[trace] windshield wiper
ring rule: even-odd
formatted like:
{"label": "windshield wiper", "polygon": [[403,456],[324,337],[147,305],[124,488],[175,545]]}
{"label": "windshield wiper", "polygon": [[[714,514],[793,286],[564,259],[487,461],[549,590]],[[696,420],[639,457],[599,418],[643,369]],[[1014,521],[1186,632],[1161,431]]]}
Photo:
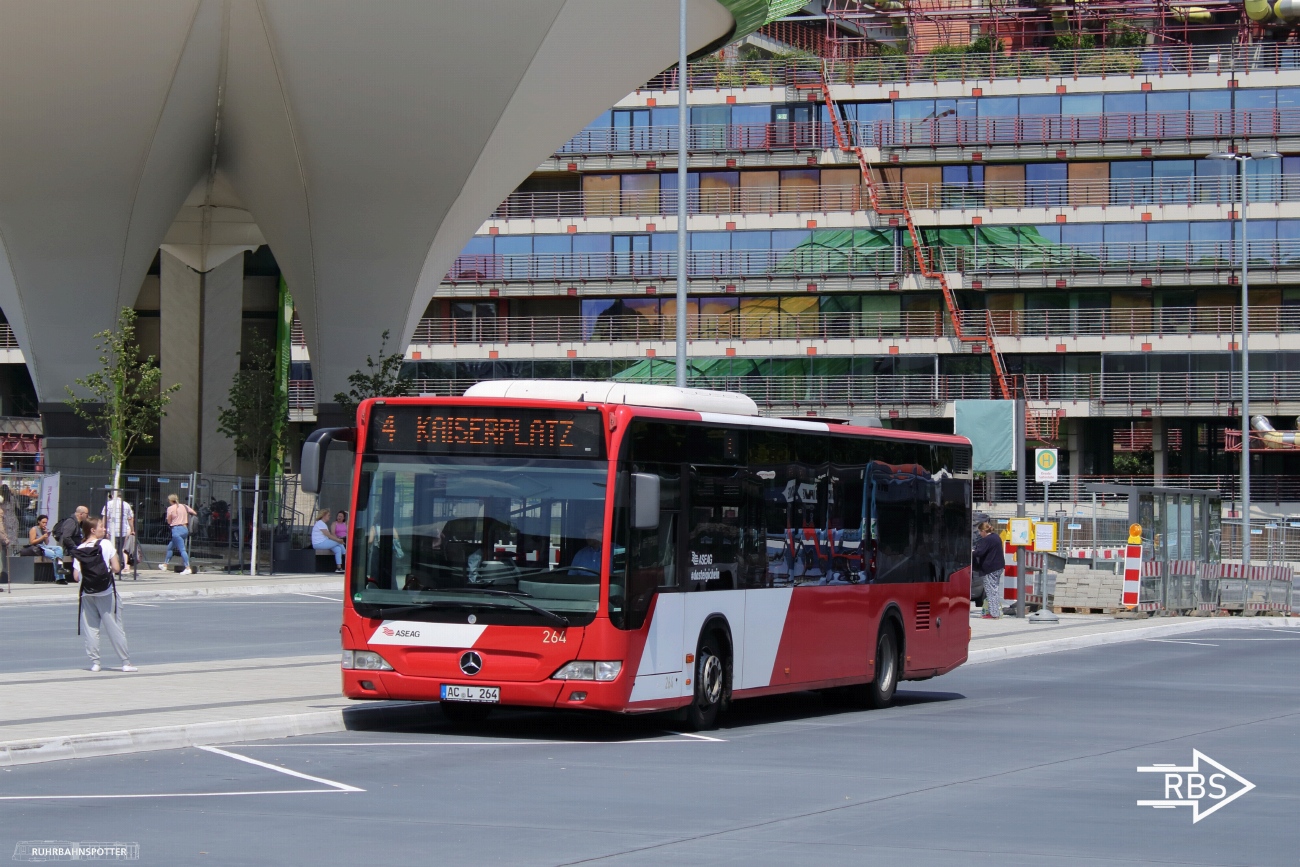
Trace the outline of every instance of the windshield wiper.
{"label": "windshield wiper", "polygon": [[568,627],[570,621],[565,616],[549,610],[527,601],[525,597],[532,598],[530,594],[523,591],[509,591],[498,589],[474,587],[455,588],[455,592],[470,592],[493,596],[508,598],[530,609],[562,627]]}
{"label": "windshield wiper", "polygon": [[[462,588],[447,588],[451,592],[469,592],[508,598],[528,608],[561,627],[568,628],[569,618],[531,603],[520,597],[519,593],[483,588],[460,587]],[[462,600],[446,600],[413,604],[390,605],[381,603],[358,603],[375,609],[384,616],[396,615],[447,607],[461,607],[480,604]]]}

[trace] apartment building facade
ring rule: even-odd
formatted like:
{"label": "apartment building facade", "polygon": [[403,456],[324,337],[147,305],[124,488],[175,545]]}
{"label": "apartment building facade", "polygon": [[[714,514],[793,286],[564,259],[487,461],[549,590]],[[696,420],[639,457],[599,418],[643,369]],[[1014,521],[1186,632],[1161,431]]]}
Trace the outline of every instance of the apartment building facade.
{"label": "apartment building facade", "polygon": [[[1015,55],[941,65],[915,57],[710,62],[691,72],[689,150],[689,379],[693,385],[744,391],[773,416],[878,416],[897,427],[950,431],[956,399],[1014,396],[1028,400],[1030,440],[1062,449],[1062,474],[1074,483],[1121,476],[1220,489],[1232,499],[1240,457],[1240,185],[1235,161],[1212,157],[1228,152],[1277,154],[1248,164],[1252,411],[1294,430],[1300,398],[1300,50],[1292,45],[1209,43]],[[412,342],[407,356],[422,393],[453,394],[484,378],[544,377],[673,381],[674,370],[677,177],[676,80],[672,70],[621,100],[560,149],[491,214],[454,264]],[[1257,449],[1252,492],[1263,510],[1300,500],[1300,451]],[[1010,492],[994,484],[983,496],[1001,500]]]}

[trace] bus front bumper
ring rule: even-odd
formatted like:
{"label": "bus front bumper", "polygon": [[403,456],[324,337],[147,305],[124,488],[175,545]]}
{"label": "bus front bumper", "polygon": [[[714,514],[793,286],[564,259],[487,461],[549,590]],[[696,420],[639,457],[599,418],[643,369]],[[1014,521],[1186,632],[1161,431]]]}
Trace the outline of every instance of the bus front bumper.
{"label": "bus front bumper", "polygon": [[346,697],[354,699],[382,699],[416,701],[441,701],[442,686],[494,687],[499,689],[499,704],[505,706],[587,709],[611,711],[620,711],[626,708],[629,689],[628,681],[621,676],[612,682],[549,679],[537,682],[488,681],[468,678],[450,679],[411,676],[392,671],[371,671],[343,669],[343,692]]}

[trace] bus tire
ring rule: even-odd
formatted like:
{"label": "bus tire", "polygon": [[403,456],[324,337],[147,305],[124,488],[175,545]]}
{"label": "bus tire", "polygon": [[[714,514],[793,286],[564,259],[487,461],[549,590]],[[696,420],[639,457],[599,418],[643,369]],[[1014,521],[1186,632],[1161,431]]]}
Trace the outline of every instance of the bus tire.
{"label": "bus tire", "polygon": [[485,721],[493,711],[493,706],[489,704],[448,701],[441,701],[440,707],[444,717],[456,728],[475,726]]}
{"label": "bus tire", "polygon": [[899,652],[897,634],[892,624],[886,623],[880,628],[875,659],[875,677],[867,686],[866,698],[868,706],[876,709],[885,708],[892,704],[899,680]]}
{"label": "bus tire", "polygon": [[686,725],[688,729],[698,731],[716,728],[719,716],[727,694],[727,674],[730,669],[725,643],[718,632],[712,631],[703,635],[697,648],[693,678],[693,699],[686,712]]}

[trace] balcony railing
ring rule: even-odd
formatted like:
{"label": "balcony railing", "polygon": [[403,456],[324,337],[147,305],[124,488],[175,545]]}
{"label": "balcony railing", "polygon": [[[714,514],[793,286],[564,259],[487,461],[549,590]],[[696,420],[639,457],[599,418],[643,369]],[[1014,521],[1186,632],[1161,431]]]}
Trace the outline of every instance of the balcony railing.
{"label": "balcony railing", "polygon": [[7,321],[0,324],[0,349],[10,350],[20,348],[11,325]]}
{"label": "balcony railing", "polygon": [[[1150,337],[1193,334],[1222,335],[1240,331],[1240,310],[1232,307],[1168,307],[1151,309],[1031,310],[961,310],[962,333],[984,335],[990,326],[997,337],[1134,336]],[[947,317],[939,312],[787,312],[773,309],[737,310],[731,313],[688,314],[688,338],[694,340],[762,340],[911,339],[953,336]],[[674,316],[602,315],[593,316],[507,317],[472,319],[422,318],[410,342],[415,345],[477,344],[481,345],[646,342],[664,342],[676,339],[676,324]],[[1256,333],[1300,333],[1300,307],[1251,307],[1251,328]]]}
{"label": "balcony railing", "polygon": [[[992,54],[873,56],[850,60],[826,60],[827,80],[834,84],[890,85],[951,80],[1027,79],[1051,77],[1085,77],[1131,75],[1189,75],[1197,73],[1270,72],[1300,69],[1300,50],[1291,44],[1257,43],[1247,46],[1146,46],[1139,48],[1108,48],[1073,51],[1023,49],[1008,55]],[[688,65],[688,87],[695,89],[725,89],[759,87],[784,87],[821,81],[822,60],[797,58],[793,59],[744,61],[733,63],[698,62]],[[655,91],[677,89],[677,67],[653,77],[643,89]]]}
{"label": "balcony railing", "polygon": [[[922,248],[932,271],[965,272],[971,276],[1038,273],[1043,275],[1151,271],[1222,270],[1236,268],[1240,259],[1238,242],[1202,240],[1170,242],[1064,244],[1044,240],[1040,243],[934,246]],[[670,279],[676,274],[676,251],[662,250],[624,253],[492,254],[462,255],[455,260],[445,279],[450,283],[515,282],[556,282]],[[688,254],[687,275],[706,278],[849,275],[890,276],[919,272],[912,248],[887,246],[848,248],[810,246],[786,250],[694,251]],[[1250,242],[1251,268],[1300,267],[1300,239],[1263,239]]]}
{"label": "balcony railing", "polygon": [[[989,181],[981,185],[932,183],[876,184],[881,205],[898,207],[904,200],[914,209],[966,208],[1015,208],[1083,206],[1124,207],[1155,205],[1230,205],[1239,201],[1238,186],[1233,177],[1187,177],[1137,179],[1038,181]],[[853,212],[871,208],[865,188],[856,184],[797,187],[694,189],[687,191],[688,214],[700,215]],[[491,214],[491,219],[536,219],[675,216],[677,203],[676,190],[646,190],[513,193]],[[1251,202],[1300,201],[1300,175],[1279,175],[1251,180],[1249,192]]]}
{"label": "balcony railing", "polygon": [[[960,399],[994,399],[997,388],[991,376],[963,375],[695,376],[688,378],[691,387],[738,392],[751,396],[761,408],[778,411],[827,410],[835,412],[851,409],[886,406],[937,405]],[[1240,399],[1240,376],[1230,372],[1193,372],[1189,373],[1126,373],[1014,375],[1009,378],[1014,395],[1038,402],[1086,402],[1132,407],[1148,407],[1166,404],[1211,404],[1224,407]],[[1251,401],[1258,406],[1300,403],[1300,372],[1258,371],[1251,374]],[[479,379],[422,379],[412,382],[417,394],[456,397]],[[312,381],[294,381],[290,383],[289,409],[307,409],[314,406],[315,392]],[[674,385],[670,376],[635,380],[653,384]]]}
{"label": "balcony railing", "polygon": [[[914,120],[851,121],[846,125],[858,146],[887,148],[1007,145],[1088,142],[1121,142],[1244,138],[1274,138],[1300,134],[1300,108],[1229,111],[1210,110],[1128,113],[1076,116],[943,117]],[[811,121],[723,125],[699,124],[689,127],[688,149],[693,153],[760,152],[825,149],[837,146],[831,123]],[[585,129],[556,151],[559,156],[580,154],[671,153],[677,150],[677,126],[646,126]]]}
{"label": "balcony railing", "polygon": [[[740,392],[750,396],[762,407],[777,409],[802,408],[810,409],[937,404],[960,399],[993,399],[996,386],[990,375],[778,376],[735,376],[731,377],[691,376],[688,383],[693,387]],[[1240,398],[1239,376],[1229,372],[1183,373],[1014,375],[1010,378],[1014,394],[1038,402],[1086,402],[1142,407],[1164,404],[1216,404],[1224,407]],[[1251,400],[1259,404],[1300,403],[1300,372],[1261,372],[1251,374]],[[415,384],[421,394],[458,395],[477,380],[419,379]],[[673,385],[671,377],[635,380],[655,384]]]}
{"label": "balcony railing", "polygon": [[[990,326],[996,336],[1043,337],[1087,336],[1162,336],[1192,334],[1218,335],[1239,332],[1241,324],[1240,309],[1236,307],[1167,307],[1148,309],[1108,308],[1104,309],[1003,311],[969,310],[961,312],[963,333],[984,335]],[[1256,333],[1300,333],[1300,307],[1251,307],[1251,330]]]}
{"label": "balcony railing", "polygon": [[887,120],[849,123],[859,146],[895,148],[906,147],[975,146],[1086,142],[1119,142],[1243,138],[1273,138],[1300,134],[1300,109],[1264,109],[1231,112],[1211,110],[1103,114],[1087,116],[944,117],[918,120]]}
{"label": "balcony railing", "polygon": [[[499,344],[651,342],[676,340],[675,317],[617,316],[502,317],[491,319],[422,319],[412,339],[412,344]],[[862,313],[858,312],[789,313],[773,309],[750,313],[688,314],[688,338],[695,340],[764,340],[793,339],[906,338],[936,337],[943,333],[943,315],[937,312]]]}

